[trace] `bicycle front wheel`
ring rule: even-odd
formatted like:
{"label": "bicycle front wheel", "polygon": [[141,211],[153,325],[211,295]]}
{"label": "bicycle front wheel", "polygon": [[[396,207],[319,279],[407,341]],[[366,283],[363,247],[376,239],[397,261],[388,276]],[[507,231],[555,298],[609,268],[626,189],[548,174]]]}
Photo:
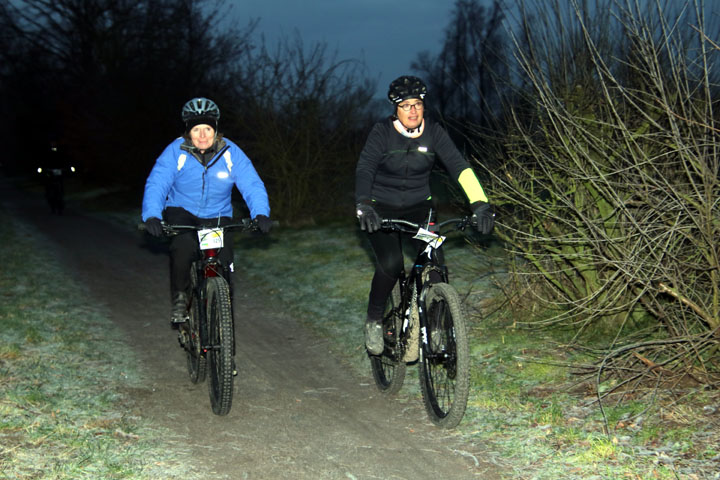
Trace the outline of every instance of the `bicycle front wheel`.
{"label": "bicycle front wheel", "polygon": [[444,428],[453,428],[459,424],[465,413],[469,391],[469,352],[466,322],[460,299],[455,289],[447,283],[438,283],[431,286],[426,298],[427,314],[427,342],[421,346],[420,383],[426,410],[432,422]]}
{"label": "bicycle front wheel", "polygon": [[234,333],[229,286],[222,277],[212,277],[207,279],[207,304],[206,308],[208,325],[208,332],[207,359],[210,378],[208,384],[213,413],[217,415],[227,415],[231,409],[233,390],[233,339]]}
{"label": "bicycle front wheel", "polygon": [[201,340],[206,336],[204,332],[201,332],[202,327],[205,323],[201,317],[203,310],[200,304],[201,300],[196,290],[193,290],[189,312],[189,317],[187,325],[182,328],[187,328],[188,332],[188,344],[186,345],[187,369],[192,383],[202,383],[206,377],[206,356],[202,349]]}
{"label": "bicycle front wheel", "polygon": [[395,394],[400,390],[403,384],[406,372],[406,363],[402,360],[404,352],[400,336],[402,329],[402,319],[400,291],[399,284],[396,284],[387,302],[383,319],[384,341],[385,345],[383,353],[378,356],[370,356],[372,372],[376,385],[381,392],[387,395]]}

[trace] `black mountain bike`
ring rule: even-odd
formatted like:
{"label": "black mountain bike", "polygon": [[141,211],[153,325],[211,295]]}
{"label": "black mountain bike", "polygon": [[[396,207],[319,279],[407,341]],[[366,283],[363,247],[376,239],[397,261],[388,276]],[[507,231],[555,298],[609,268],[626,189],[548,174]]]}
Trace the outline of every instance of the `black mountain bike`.
{"label": "black mountain bike", "polygon": [[193,230],[198,232],[199,258],[191,264],[191,291],[187,321],[178,327],[178,339],[181,346],[186,352],[188,374],[192,383],[203,383],[209,371],[208,389],[213,413],[217,415],[227,415],[231,409],[235,371],[234,359],[235,351],[234,324],[229,266],[222,264],[218,255],[224,241],[224,230],[258,230],[256,222],[249,219],[243,219],[240,223],[214,227],[163,224],[163,232],[169,236]]}
{"label": "black mountain bike", "polygon": [[[369,355],[374,379],[380,391],[389,395],[399,392],[405,377],[407,364],[418,360],[420,384],[427,413],[432,422],[443,428],[453,428],[459,424],[465,413],[469,391],[469,354],[466,322],[461,301],[456,291],[448,282],[448,271],[446,266],[438,264],[435,253],[446,238],[438,233],[446,226],[450,225],[457,230],[464,230],[471,222],[470,217],[446,220],[438,225],[422,225],[403,220],[383,219],[381,229],[415,234],[414,238],[427,242],[427,247],[417,255],[409,274],[403,271],[388,300],[383,318],[384,337],[385,347],[381,355]],[[434,279],[442,280],[431,282],[431,272]]]}

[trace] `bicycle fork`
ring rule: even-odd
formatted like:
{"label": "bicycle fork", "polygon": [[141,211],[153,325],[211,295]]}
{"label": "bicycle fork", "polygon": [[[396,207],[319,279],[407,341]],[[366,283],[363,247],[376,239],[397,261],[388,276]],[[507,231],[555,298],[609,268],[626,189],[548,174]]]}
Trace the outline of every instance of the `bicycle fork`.
{"label": "bicycle fork", "polygon": [[[420,348],[422,356],[430,358],[439,355],[443,351],[442,340],[441,325],[430,325],[432,319],[428,319],[427,302],[427,296],[432,284],[437,282],[448,283],[448,274],[447,267],[443,265],[427,264],[425,265],[415,265],[415,275],[418,291],[417,300],[418,320],[420,325],[421,343]],[[434,282],[432,281],[431,275],[434,271],[439,278]],[[439,318],[443,318],[443,313],[440,312]]]}

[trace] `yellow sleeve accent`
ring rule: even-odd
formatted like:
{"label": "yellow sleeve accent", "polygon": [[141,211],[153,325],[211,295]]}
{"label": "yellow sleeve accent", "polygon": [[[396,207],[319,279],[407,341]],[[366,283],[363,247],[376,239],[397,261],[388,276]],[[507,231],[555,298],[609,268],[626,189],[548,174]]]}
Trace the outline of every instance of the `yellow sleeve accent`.
{"label": "yellow sleeve accent", "polygon": [[470,203],[478,201],[488,202],[488,198],[485,194],[483,189],[471,168],[467,168],[462,171],[458,178],[458,182],[464,191]]}

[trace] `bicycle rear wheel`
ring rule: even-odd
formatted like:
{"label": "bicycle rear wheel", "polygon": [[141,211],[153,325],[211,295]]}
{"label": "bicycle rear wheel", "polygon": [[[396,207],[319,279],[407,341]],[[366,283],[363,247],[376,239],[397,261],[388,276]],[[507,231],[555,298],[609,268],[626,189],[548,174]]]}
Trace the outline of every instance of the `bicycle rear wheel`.
{"label": "bicycle rear wheel", "polygon": [[384,339],[385,345],[383,353],[378,356],[370,355],[372,372],[376,385],[381,392],[387,395],[395,394],[400,390],[403,384],[406,372],[406,364],[402,361],[403,355],[403,349],[399,336],[402,330],[402,320],[400,288],[397,283],[387,301],[383,321]]}
{"label": "bicycle rear wheel", "polygon": [[459,296],[453,287],[445,283],[438,283],[431,286],[426,298],[428,342],[423,344],[421,350],[420,375],[420,383],[426,410],[432,422],[444,428],[453,428],[459,424],[465,413],[469,391],[469,357],[468,340],[465,317]]}
{"label": "bicycle rear wheel", "polygon": [[189,316],[187,326],[181,328],[187,328],[187,334],[188,342],[186,346],[187,367],[190,379],[192,383],[201,383],[206,379],[207,366],[205,353],[202,351],[201,339],[206,337],[200,330],[204,324],[201,317],[203,311],[200,304],[201,300],[194,290],[189,309]]}
{"label": "bicycle rear wheel", "polygon": [[225,415],[229,413],[232,404],[233,386],[233,339],[234,335],[232,313],[229,288],[227,283],[222,277],[212,277],[207,279],[207,300],[208,344],[207,359],[210,378],[208,384],[213,413],[217,415]]}

